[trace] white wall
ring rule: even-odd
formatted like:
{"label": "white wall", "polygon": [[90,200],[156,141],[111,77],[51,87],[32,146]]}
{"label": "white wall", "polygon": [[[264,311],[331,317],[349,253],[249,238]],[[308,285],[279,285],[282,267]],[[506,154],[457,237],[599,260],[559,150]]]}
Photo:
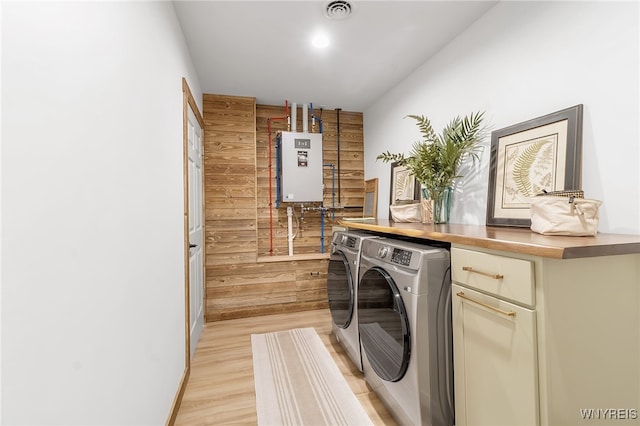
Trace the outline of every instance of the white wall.
{"label": "white wall", "polygon": [[171,2],[3,2],[2,11],[2,415],[0,423],[10,425],[161,425],[166,421],[184,369],[184,267],[183,256],[182,77],[186,77],[197,101],[202,95]]}
{"label": "white wall", "polygon": [[[390,165],[374,159],[382,151],[409,152],[412,144],[421,138],[414,120],[402,118],[408,114],[427,115],[438,132],[453,117],[480,110],[486,111],[487,122],[496,130],[579,104],[584,104],[582,185],[587,197],[601,199],[604,203],[601,209],[600,232],[640,234],[639,54],[639,2],[500,2],[466,31],[365,112],[365,178],[378,177],[380,190],[378,209],[380,219],[388,215]],[[488,137],[477,176],[462,179],[453,198],[451,223],[485,224],[490,142]]]}

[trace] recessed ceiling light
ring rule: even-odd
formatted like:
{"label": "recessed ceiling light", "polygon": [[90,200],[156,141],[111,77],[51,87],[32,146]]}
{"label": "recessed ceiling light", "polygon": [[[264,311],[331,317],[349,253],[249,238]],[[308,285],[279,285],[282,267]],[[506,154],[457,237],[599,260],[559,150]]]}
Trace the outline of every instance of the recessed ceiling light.
{"label": "recessed ceiling light", "polygon": [[317,48],[326,48],[329,44],[329,38],[324,34],[318,34],[313,37],[312,41],[312,45]]}

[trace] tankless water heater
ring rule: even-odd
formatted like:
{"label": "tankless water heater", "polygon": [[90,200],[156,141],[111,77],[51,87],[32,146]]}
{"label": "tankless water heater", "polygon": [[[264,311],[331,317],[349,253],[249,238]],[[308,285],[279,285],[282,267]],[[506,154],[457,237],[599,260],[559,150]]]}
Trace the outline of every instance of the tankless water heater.
{"label": "tankless water heater", "polygon": [[323,164],[322,133],[292,132],[281,132],[278,151],[279,163],[278,178],[280,182],[278,198],[282,202],[323,202]]}

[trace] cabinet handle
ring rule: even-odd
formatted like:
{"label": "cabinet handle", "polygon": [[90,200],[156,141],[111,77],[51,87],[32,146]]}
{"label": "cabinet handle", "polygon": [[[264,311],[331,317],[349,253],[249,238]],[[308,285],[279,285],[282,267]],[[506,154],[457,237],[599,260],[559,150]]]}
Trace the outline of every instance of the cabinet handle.
{"label": "cabinet handle", "polygon": [[516,316],[516,312],[512,311],[505,311],[471,298],[467,296],[462,292],[457,292],[457,296],[461,298],[477,304],[484,307],[501,314],[507,316],[514,317]]}
{"label": "cabinet handle", "polygon": [[476,273],[482,275],[487,276],[494,279],[502,279],[505,277],[501,274],[493,274],[481,271],[476,270],[469,266],[463,266],[461,270]]}

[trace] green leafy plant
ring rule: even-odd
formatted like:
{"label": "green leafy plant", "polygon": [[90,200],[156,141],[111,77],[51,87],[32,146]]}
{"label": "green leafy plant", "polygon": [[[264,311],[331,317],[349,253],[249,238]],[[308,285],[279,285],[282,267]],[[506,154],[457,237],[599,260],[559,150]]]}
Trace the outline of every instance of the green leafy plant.
{"label": "green leafy plant", "polygon": [[396,162],[407,167],[420,183],[432,194],[452,186],[454,179],[462,177],[459,173],[460,164],[467,158],[471,158],[475,162],[478,158],[481,143],[485,136],[485,130],[482,125],[484,112],[476,112],[464,117],[457,116],[447,124],[440,134],[436,133],[427,117],[420,115],[408,115],[404,117],[414,119],[421,132],[423,139],[413,144],[410,154],[406,156],[402,153],[395,153],[385,152],[377,156],[377,160],[381,160],[385,162]]}

